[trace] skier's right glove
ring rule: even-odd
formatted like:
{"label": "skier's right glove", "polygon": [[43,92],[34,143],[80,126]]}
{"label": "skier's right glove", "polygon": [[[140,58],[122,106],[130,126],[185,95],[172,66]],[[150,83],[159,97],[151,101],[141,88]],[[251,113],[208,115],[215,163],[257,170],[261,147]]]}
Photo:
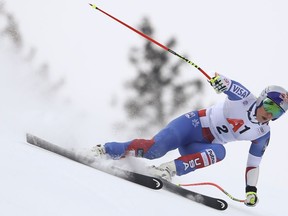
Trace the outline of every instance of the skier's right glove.
{"label": "skier's right glove", "polygon": [[257,204],[259,200],[257,196],[256,192],[247,192],[246,195],[246,199],[244,203],[246,206],[253,207],[257,205],[255,204]]}
{"label": "skier's right glove", "polygon": [[209,80],[210,85],[213,87],[217,94],[219,94],[229,89],[229,88],[231,84],[231,80],[217,73],[215,73],[215,76]]}

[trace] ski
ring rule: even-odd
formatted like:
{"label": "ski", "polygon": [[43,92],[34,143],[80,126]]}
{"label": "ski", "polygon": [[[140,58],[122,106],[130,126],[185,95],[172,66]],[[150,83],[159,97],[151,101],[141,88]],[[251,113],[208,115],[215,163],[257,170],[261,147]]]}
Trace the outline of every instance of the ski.
{"label": "ski", "polygon": [[126,170],[113,166],[108,167],[100,163],[94,157],[85,155],[85,156],[71,150],[66,149],[51,143],[36,136],[31,134],[27,133],[26,138],[27,143],[36,146],[64,157],[77,162],[95,169],[112,175],[143,186],[153,189],[157,190],[162,189],[163,183],[160,179],[150,176],[145,175],[131,171]]}
{"label": "ski", "polygon": [[69,150],[51,143],[34,135],[27,133],[26,138],[27,143],[56,154],[90,167],[95,169],[120,178],[152,189],[158,190],[162,188],[167,191],[171,192],[193,201],[213,208],[219,210],[225,210],[228,206],[227,202],[221,199],[216,198],[205,195],[185,189],[179,186],[165,180],[142,174],[131,171],[126,170],[113,166],[106,166],[102,164],[97,160],[93,157],[85,155],[80,154],[72,150]]}
{"label": "ski", "polygon": [[228,205],[226,201],[221,199],[208,196],[204,195],[200,193],[194,192],[183,188],[179,186],[165,180],[162,180],[163,184],[163,189],[165,190],[181,196],[188,199],[193,201],[218,210],[223,210],[227,209]]}

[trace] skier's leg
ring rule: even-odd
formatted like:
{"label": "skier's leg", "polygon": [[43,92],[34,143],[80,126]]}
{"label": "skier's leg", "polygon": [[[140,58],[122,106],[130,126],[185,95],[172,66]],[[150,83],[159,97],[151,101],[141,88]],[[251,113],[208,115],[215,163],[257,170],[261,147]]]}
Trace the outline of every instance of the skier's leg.
{"label": "skier's leg", "polygon": [[198,112],[192,112],[187,115],[183,115],[170,122],[167,126],[154,136],[154,138],[149,140],[143,139],[137,139],[127,142],[122,143],[116,142],[110,142],[105,144],[105,150],[107,154],[114,158],[120,158],[126,155],[134,155],[138,157],[143,157],[148,159],[152,159],[159,158],[165,155],[169,151],[173,150],[180,147],[182,145],[193,142],[193,138],[194,139],[198,140],[198,134],[201,134],[201,126],[198,124],[193,124],[192,121],[194,118],[195,122],[199,122]]}
{"label": "skier's leg", "polygon": [[127,156],[127,155],[132,156],[139,157],[143,157],[144,153],[156,142],[152,139],[151,140],[141,139],[134,139],[134,140],[126,142],[109,142],[104,145],[106,154],[107,154],[113,158],[114,159],[118,159]]}
{"label": "skier's leg", "polygon": [[170,181],[175,174],[179,175],[178,176],[186,174],[197,169],[205,167],[220,161],[224,159],[225,155],[225,149],[223,145],[219,144],[198,143],[194,143],[189,145],[179,148],[179,151],[182,156],[172,161],[164,163],[157,167],[153,166],[150,172],[151,174],[165,179]]}
{"label": "skier's leg", "polygon": [[221,144],[209,144],[197,143],[193,143],[193,144],[185,146],[180,148],[179,151],[182,156],[175,160],[174,160],[176,167],[176,172],[178,176],[183,175],[195,170],[201,168],[211,165],[220,161],[224,159],[226,154],[226,152],[225,147]]}
{"label": "skier's leg", "polygon": [[153,159],[161,157],[167,153],[167,152],[177,148],[179,141],[178,141],[174,131],[170,126],[163,129],[151,139],[135,139],[131,141],[122,143],[118,142],[111,142],[104,144],[106,153],[112,157],[112,158],[117,159],[128,155],[130,156],[143,157],[149,159]]}

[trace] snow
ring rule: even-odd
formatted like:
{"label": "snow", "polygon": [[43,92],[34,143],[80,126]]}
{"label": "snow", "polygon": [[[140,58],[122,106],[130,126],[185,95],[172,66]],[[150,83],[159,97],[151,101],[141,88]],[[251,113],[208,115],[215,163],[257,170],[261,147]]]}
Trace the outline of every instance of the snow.
{"label": "snow", "polygon": [[[288,176],[286,170],[288,148],[284,137],[287,124],[287,115],[272,124],[272,139],[261,165],[258,187],[260,202],[255,208],[250,208],[231,200],[218,190],[210,186],[198,186],[191,189],[224,199],[229,203],[227,211],[220,212],[182,198],[165,191],[154,191],[125,181],[29,145],[25,141],[25,133],[29,132],[63,147],[85,151],[96,143],[114,140],[128,140],[132,135],[113,129],[113,123],[122,119],[123,114],[118,101],[117,107],[110,107],[111,97],[116,96],[120,102],[126,95],[121,88],[122,82],[133,75],[133,70],[127,61],[128,47],[142,44],[143,39],[106,17],[91,9],[87,2],[81,0],[69,1],[44,1],[34,0],[24,1],[10,0],[5,3],[5,8],[14,14],[24,38],[24,46],[20,51],[14,48],[8,40],[0,39],[0,141],[1,145],[0,158],[0,168],[2,172],[0,180],[0,215],[23,216],[104,215],[171,215],[175,214],[212,215],[253,215],[258,216],[283,215],[285,210]],[[227,0],[211,1],[177,1],[177,4],[167,4],[167,1],[126,1],[98,1],[99,7],[133,25],[139,23],[142,17],[148,15],[157,30],[156,39],[164,43],[170,35],[176,35],[179,42],[177,53],[189,53],[191,59],[209,71],[213,68],[224,72],[224,74],[243,83],[257,94],[268,84],[275,84],[286,86],[286,80],[283,76],[283,71],[286,67],[287,45],[286,13],[287,3],[283,0],[269,1],[265,0],[232,2]],[[187,175],[175,178],[174,183],[189,183],[210,181],[220,185],[234,197],[244,199],[244,174],[249,143],[245,142],[236,142],[226,145],[227,155],[223,162]],[[157,164],[177,157],[177,152],[171,152],[163,158],[153,161],[131,159],[134,164]],[[47,61],[50,73],[48,84],[37,72],[40,64]],[[55,83],[64,76],[66,80],[64,87],[58,91],[51,89],[51,83]],[[203,76],[187,65],[187,78],[194,76]],[[31,46],[36,48],[37,52],[33,60],[26,60]],[[222,97],[209,90],[211,97],[206,99],[212,101]]]}

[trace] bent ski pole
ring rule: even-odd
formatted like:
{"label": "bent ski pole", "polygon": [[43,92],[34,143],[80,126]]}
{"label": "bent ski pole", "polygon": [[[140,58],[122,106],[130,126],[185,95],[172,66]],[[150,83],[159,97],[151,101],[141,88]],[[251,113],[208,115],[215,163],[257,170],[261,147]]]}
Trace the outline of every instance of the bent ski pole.
{"label": "bent ski pole", "polygon": [[194,63],[186,58],[180,55],[174,51],[160,43],[155,40],[142,32],[132,27],[125,23],[113,16],[104,11],[95,5],[93,4],[89,4],[92,8],[96,9],[106,15],[123,25],[133,31],[150,41],[167,51],[171,53],[180,58],[186,62],[190,64],[196,68],[204,75],[205,75],[208,80],[212,79],[211,78],[204,70]]}
{"label": "bent ski pole", "polygon": [[193,186],[208,185],[215,186],[217,188],[221,191],[231,199],[238,202],[243,202],[246,200],[242,200],[235,198],[226,191],[221,187],[218,185],[214,183],[208,182],[202,182],[204,183],[200,183],[184,184],[177,184],[180,186]]}

